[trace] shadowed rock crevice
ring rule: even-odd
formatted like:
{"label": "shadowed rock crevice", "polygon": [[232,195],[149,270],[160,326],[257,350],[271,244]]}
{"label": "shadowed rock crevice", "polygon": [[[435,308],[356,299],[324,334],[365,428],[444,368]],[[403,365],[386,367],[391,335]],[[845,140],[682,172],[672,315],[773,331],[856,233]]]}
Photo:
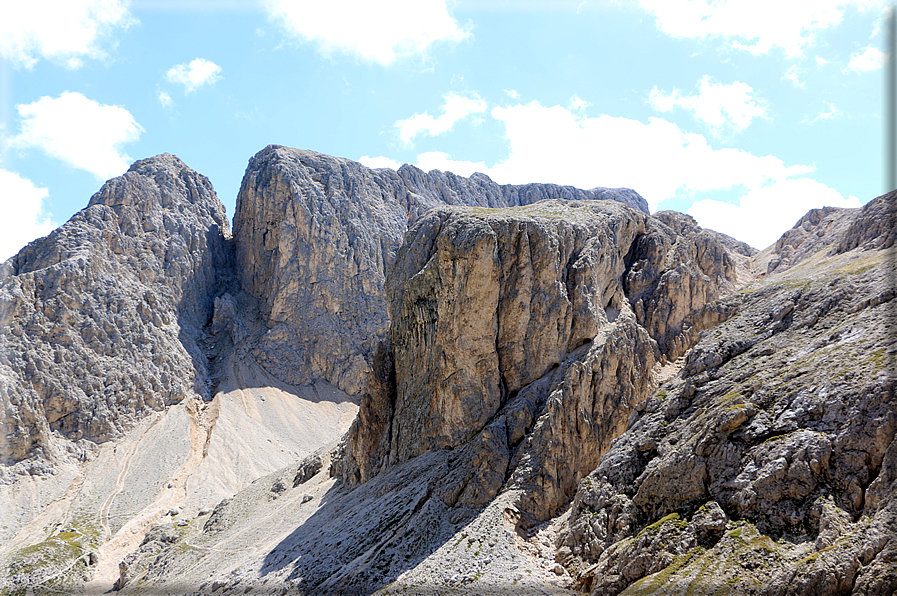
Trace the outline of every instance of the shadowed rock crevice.
{"label": "shadowed rock crevice", "polygon": [[[634,302],[656,304],[657,279],[670,275],[689,284],[691,279],[715,297],[731,287],[734,265],[722,244],[686,219],[680,228],[691,235],[680,237],[669,226],[612,202],[546,201],[530,207],[504,210],[439,208],[422,217],[407,233],[386,283],[396,385],[377,384],[368,394],[333,473],[353,483],[366,481],[394,465],[430,451],[452,448],[452,472],[437,493],[449,507],[481,508],[502,490],[518,490],[517,505],[532,524],[551,517],[572,498],[577,481],[590,471],[615,437],[622,433],[633,409],[655,383],[651,372],[663,357],[657,342],[639,322],[624,291],[633,270],[652,269],[649,287]],[[705,302],[663,290],[681,320],[714,319],[698,310]],[[692,261],[670,272],[661,267],[678,266],[684,255],[702,255],[710,277]],[[732,308],[716,307],[717,319],[732,313]],[[698,337],[695,323],[681,343]],[[643,248],[657,242],[656,252]]]}
{"label": "shadowed rock crevice", "polygon": [[[893,454],[897,429],[893,371],[886,364],[886,353],[893,353],[893,303],[872,301],[889,283],[887,252],[871,248],[888,243],[880,238],[841,256],[818,250],[787,272],[741,290],[737,315],[708,332],[690,352],[679,375],[642,404],[628,430],[604,456],[595,470],[579,484],[565,527],[558,536],[558,556],[582,588],[594,594],[618,594],[628,587],[649,594],[666,594],[673,584],[706,594],[726,588],[740,593],[785,594],[845,593],[886,594],[894,589],[893,541],[883,538],[893,528],[896,511],[881,500],[882,488],[894,482],[888,458]],[[710,506],[718,508],[722,533],[703,545],[699,539]],[[862,210],[849,211],[849,219],[871,213],[886,214],[881,197]],[[822,248],[843,245],[844,236],[826,235]],[[823,223],[825,212],[804,219]],[[841,235],[851,228],[848,222],[840,224]],[[867,228],[885,230],[871,221]]]}

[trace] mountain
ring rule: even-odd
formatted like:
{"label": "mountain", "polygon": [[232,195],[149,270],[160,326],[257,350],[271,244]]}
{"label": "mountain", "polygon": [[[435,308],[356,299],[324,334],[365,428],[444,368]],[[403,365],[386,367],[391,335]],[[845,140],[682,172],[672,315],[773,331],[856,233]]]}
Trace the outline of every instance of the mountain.
{"label": "mountain", "polygon": [[897,588],[896,407],[894,396],[894,194],[877,198],[858,210],[815,209],[762,253],[672,211],[649,214],[645,200],[629,189],[582,190],[553,185],[500,186],[479,173],[467,178],[437,171],[375,169],[309,151],[270,146],[251,158],[238,196],[233,233],[209,182],[170,154],[136,162],[124,176],[109,181],[73,219],[3,264],[0,303],[0,397],[4,408],[0,551],[3,593],[38,589],[88,593],[303,594],[643,594],[891,594]]}

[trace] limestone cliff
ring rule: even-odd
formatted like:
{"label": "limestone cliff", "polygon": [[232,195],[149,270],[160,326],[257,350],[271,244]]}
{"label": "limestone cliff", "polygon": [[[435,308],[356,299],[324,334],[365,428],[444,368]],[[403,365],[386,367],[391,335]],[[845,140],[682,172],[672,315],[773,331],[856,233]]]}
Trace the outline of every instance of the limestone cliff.
{"label": "limestone cliff", "polygon": [[578,200],[612,199],[647,213],[647,202],[630,189],[593,189],[588,191],[550,184],[498,185],[480,173],[466,179],[438,170],[426,173],[407,165],[396,171],[385,169],[372,170],[350,160],[271,145],[251,159],[240,189],[234,223],[237,252],[237,269],[243,289],[259,299],[261,311],[269,330],[255,345],[254,355],[268,370],[289,383],[304,383],[322,377],[350,394],[360,394],[371,380],[377,346],[385,337],[389,325],[384,282],[407,227],[430,208],[441,205],[473,205],[493,208],[529,204],[551,198]]}
{"label": "limestone cliff", "polygon": [[208,179],[188,168],[176,157],[167,154],[135,162],[126,174],[107,182],[84,209],[51,234],[30,244],[3,265],[3,278],[0,284],[0,396],[2,411],[3,456],[8,463],[36,456],[53,457],[51,436],[54,432],[72,441],[90,440],[81,448],[68,444],[81,458],[90,444],[115,438],[148,411],[159,410],[192,395],[208,397],[209,388],[204,356],[195,339],[210,317],[220,272],[229,262],[229,223]]}
{"label": "limestone cliff", "polygon": [[[433,450],[455,449],[455,466],[440,496],[450,506],[483,506],[503,488],[521,489],[518,505],[533,521],[549,518],[568,501],[577,481],[594,467],[611,440],[621,433],[633,408],[653,384],[652,368],[664,358],[663,346],[696,336],[706,323],[700,315],[706,300],[730,288],[735,266],[729,252],[716,237],[703,231],[688,217],[676,228],[615,202],[546,201],[517,209],[442,208],[431,211],[408,231],[386,283],[391,324],[390,341],[381,345],[384,371],[365,393],[358,419],[347,441],[347,460],[336,467],[349,482],[362,482],[394,465]],[[732,312],[716,309],[717,321]]]}
{"label": "limestone cliff", "polygon": [[103,593],[115,586],[123,593],[264,594],[719,594],[893,594],[897,575],[897,403],[894,398],[894,195],[878,198],[859,210],[813,210],[761,254],[674,211],[651,215],[635,191],[538,185],[500,186],[482,175],[378,169],[306,151],[270,146],[251,159],[243,182],[231,241],[224,213],[207,180],[168,154],[142,161],[103,187],[84,211],[4,264],[0,293],[0,388],[7,459],[0,494],[11,506],[0,510],[0,583],[3,589]]}

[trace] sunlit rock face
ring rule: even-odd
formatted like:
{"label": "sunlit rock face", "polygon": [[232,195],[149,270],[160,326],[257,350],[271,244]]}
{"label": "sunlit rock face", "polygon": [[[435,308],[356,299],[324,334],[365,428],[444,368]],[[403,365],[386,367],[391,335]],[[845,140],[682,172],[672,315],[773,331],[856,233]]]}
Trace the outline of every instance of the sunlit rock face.
{"label": "sunlit rock face", "polygon": [[[351,482],[364,481],[391,466],[436,449],[454,450],[456,466],[441,495],[452,506],[484,505],[504,486],[522,490],[517,504],[535,519],[547,519],[566,503],[580,478],[592,470],[612,440],[622,433],[633,409],[653,385],[652,369],[664,356],[661,345],[690,341],[702,327],[703,298],[719,295],[731,282],[734,266],[730,253],[713,233],[704,233],[691,219],[677,229],[614,201],[546,201],[525,207],[502,209],[446,207],[433,210],[410,227],[386,282],[391,327],[381,360],[395,375],[381,374],[370,386],[347,445],[353,465],[340,472]],[[677,292],[670,279],[701,292]],[[635,278],[641,281],[634,296],[626,295]],[[702,266],[687,257],[701,254]]]}
{"label": "sunlit rock face", "polygon": [[643,199],[628,189],[581,190],[546,184],[501,187],[479,173],[467,179],[437,171],[375,169],[313,152],[270,146],[251,159],[239,194],[234,238],[209,182],[169,154],[137,162],[124,176],[109,181],[71,221],[2,265],[0,285],[0,394],[4,464],[0,469],[0,577],[15,591],[207,593],[402,594],[630,594],[890,595],[897,589],[897,402],[894,398],[894,194],[855,209],[815,209],[762,253],[671,211],[649,214]]}
{"label": "sunlit rock face", "polygon": [[602,189],[583,190],[550,184],[499,185],[480,173],[467,178],[435,170],[427,173],[407,165],[397,170],[367,168],[350,160],[278,146],[269,146],[251,159],[240,190],[234,224],[237,250],[237,269],[243,288],[258,299],[269,330],[255,347],[254,354],[265,367],[280,378],[293,383],[305,383],[316,378],[324,378],[350,394],[361,394],[372,380],[376,347],[387,335],[389,323],[384,283],[408,226],[429,209],[441,205],[470,205],[495,208],[529,204],[550,198],[576,200],[613,200],[648,213],[646,200],[630,189]]}
{"label": "sunlit rock face", "polygon": [[158,410],[192,395],[208,397],[208,375],[202,353],[195,340],[210,316],[220,279],[230,269],[229,223],[208,179],[187,167],[176,157],[166,154],[135,162],[125,174],[107,182],[85,208],[48,236],[33,242],[3,265],[4,278],[0,284],[0,394],[3,406],[4,455],[10,462],[41,455],[52,457],[49,439],[52,430],[71,441],[88,440],[98,443],[113,438],[148,411]]}

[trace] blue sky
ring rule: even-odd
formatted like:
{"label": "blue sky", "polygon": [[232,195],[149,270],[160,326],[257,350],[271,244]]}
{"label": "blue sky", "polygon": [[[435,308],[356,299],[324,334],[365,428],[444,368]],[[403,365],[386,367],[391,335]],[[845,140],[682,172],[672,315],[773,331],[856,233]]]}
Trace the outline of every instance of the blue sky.
{"label": "blue sky", "polygon": [[630,186],[648,199],[652,210],[673,209],[691,214],[700,224],[764,248],[813,206],[858,206],[883,193],[883,2],[878,0],[312,0],[73,0],[1,1],[0,21],[0,260],[70,218],[108,178],[122,174],[134,160],[169,151],[209,178],[232,218],[241,179],[249,158],[271,142],[346,157],[376,167],[399,167],[403,162],[467,175],[480,170],[500,183],[553,182],[586,188]]}

